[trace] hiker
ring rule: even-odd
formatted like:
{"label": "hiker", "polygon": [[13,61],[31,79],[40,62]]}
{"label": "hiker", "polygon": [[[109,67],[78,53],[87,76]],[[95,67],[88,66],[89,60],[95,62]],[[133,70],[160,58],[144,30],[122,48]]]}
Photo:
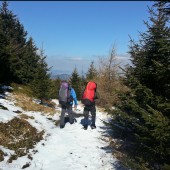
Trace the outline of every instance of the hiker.
{"label": "hiker", "polygon": [[74,101],[74,108],[76,109],[78,104],[76,95],[75,91],[68,82],[64,81],[61,84],[59,92],[59,104],[61,104],[61,109],[62,107],[61,111],[60,124],[60,128],[64,128],[65,124],[65,114],[67,110],[69,116],[69,120],[70,124],[73,124],[74,123],[74,119],[72,109],[73,103]]}
{"label": "hiker", "polygon": [[84,113],[83,111],[84,117],[84,129],[87,130],[88,126],[88,122],[89,112],[91,112],[92,118],[91,123],[91,127],[92,129],[96,128],[95,122],[96,120],[96,114],[95,99],[98,99],[99,97],[99,96],[96,90],[97,90],[97,84],[95,82],[91,81],[90,80],[87,84],[83,93],[82,100],[83,105],[84,103]]}

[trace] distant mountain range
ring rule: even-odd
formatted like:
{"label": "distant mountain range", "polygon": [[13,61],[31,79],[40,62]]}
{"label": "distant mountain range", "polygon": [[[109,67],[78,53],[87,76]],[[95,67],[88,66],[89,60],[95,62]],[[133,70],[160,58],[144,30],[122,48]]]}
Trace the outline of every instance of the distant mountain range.
{"label": "distant mountain range", "polygon": [[68,80],[70,77],[70,75],[66,74],[55,74],[57,75],[52,74],[51,77],[53,79],[57,79],[58,78],[62,80]]}

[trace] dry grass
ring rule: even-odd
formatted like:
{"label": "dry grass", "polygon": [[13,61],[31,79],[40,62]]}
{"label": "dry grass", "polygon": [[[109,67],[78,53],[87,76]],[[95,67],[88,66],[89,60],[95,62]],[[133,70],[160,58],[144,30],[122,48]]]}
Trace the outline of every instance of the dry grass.
{"label": "dry grass", "polygon": [[[10,155],[8,155],[1,150],[0,151],[0,162],[3,161],[5,156],[10,156],[8,160],[7,159],[8,163],[10,163],[14,160],[19,159],[17,158],[28,154],[29,154],[29,149],[35,148],[34,147],[34,145],[44,138],[43,137],[44,131],[38,132],[36,128],[32,127],[27,120],[28,119],[34,119],[34,117],[33,116],[29,116],[25,114],[18,110],[14,111],[21,117],[19,118],[15,117],[15,118],[6,123],[0,122],[0,145],[1,145],[9,149],[14,151],[14,154]],[[46,103],[48,106],[38,104],[33,101],[31,95],[29,95],[29,88],[25,86],[17,86],[15,83],[15,87],[13,92],[12,93],[13,95],[7,97],[8,101],[9,100],[15,101],[15,105],[19,106],[20,107],[25,111],[32,111],[41,112],[45,114],[50,114],[52,115],[56,113],[55,107],[55,103],[51,102]],[[8,109],[1,105],[0,106],[1,109],[8,110]],[[56,120],[55,124],[58,125],[58,123]]]}
{"label": "dry grass", "polygon": [[[42,105],[38,104],[34,102],[33,102],[32,98],[23,93],[15,92],[14,92],[12,97],[16,102],[15,104],[23,109],[23,110],[28,111],[33,111],[47,113],[51,114],[55,114],[56,112],[55,108]],[[51,105],[55,105],[55,104],[51,102]]]}
{"label": "dry grass", "polygon": [[28,118],[33,119],[35,118],[33,116],[29,116],[25,114],[21,114],[20,117],[22,119],[30,119]]}
{"label": "dry grass", "polygon": [[[34,145],[38,142],[43,139],[43,137],[44,131],[39,132],[33,127],[25,120],[23,119],[15,118],[10,121],[6,123],[0,123],[0,130],[1,128],[0,135],[0,145],[1,145],[9,149],[14,150],[15,153],[13,155],[12,154],[8,160],[9,163],[13,162],[12,161],[17,159],[18,157],[23,156],[27,154],[29,149],[34,147]],[[0,152],[0,160],[1,162],[4,158],[4,154],[1,150]]]}
{"label": "dry grass", "polygon": [[14,100],[16,105],[22,108],[23,110],[28,111],[42,112],[45,113],[52,114],[52,115],[56,113],[55,106],[57,105],[54,102],[50,101],[44,101],[45,105],[41,104],[38,104],[33,101],[33,95],[31,90],[29,86],[22,85],[13,83],[11,85],[13,88],[14,89],[12,93],[14,94],[8,98]]}
{"label": "dry grass", "polygon": [[106,111],[105,108],[103,108],[99,106],[97,106],[97,111],[101,112],[105,112]]}

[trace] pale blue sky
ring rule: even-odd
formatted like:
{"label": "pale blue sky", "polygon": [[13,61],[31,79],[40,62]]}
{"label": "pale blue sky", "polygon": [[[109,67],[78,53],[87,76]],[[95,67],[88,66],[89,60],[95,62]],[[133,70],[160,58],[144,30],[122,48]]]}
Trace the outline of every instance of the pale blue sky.
{"label": "pale blue sky", "polygon": [[139,32],[142,32],[146,30],[146,26],[143,24],[143,20],[149,20],[149,15],[147,6],[151,6],[154,3],[150,1],[9,1],[9,7],[17,16],[27,32],[28,32],[28,37],[32,36],[35,42],[36,46],[40,48],[43,42],[44,51],[47,56],[46,60],[49,66],[49,67],[53,66],[52,70],[58,70],[58,73],[71,73],[76,66],[79,72],[86,72],[92,60],[97,61],[98,56],[108,56],[114,44],[116,44],[116,53],[124,63],[128,59],[127,54],[129,42],[129,35],[136,40],[138,40]]}

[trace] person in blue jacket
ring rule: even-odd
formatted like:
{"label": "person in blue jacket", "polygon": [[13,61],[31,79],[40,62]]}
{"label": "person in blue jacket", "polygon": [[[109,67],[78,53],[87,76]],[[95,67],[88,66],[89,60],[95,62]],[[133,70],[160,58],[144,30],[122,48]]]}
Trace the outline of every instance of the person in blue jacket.
{"label": "person in blue jacket", "polygon": [[60,128],[64,128],[65,124],[65,114],[67,110],[69,116],[69,120],[70,124],[73,124],[74,122],[74,118],[72,108],[72,107],[74,103],[74,108],[76,109],[78,104],[77,99],[76,93],[72,86],[69,84],[70,88],[70,98],[71,98],[70,102],[69,102],[66,104],[61,104],[61,109],[62,107],[61,111],[60,122]]}

